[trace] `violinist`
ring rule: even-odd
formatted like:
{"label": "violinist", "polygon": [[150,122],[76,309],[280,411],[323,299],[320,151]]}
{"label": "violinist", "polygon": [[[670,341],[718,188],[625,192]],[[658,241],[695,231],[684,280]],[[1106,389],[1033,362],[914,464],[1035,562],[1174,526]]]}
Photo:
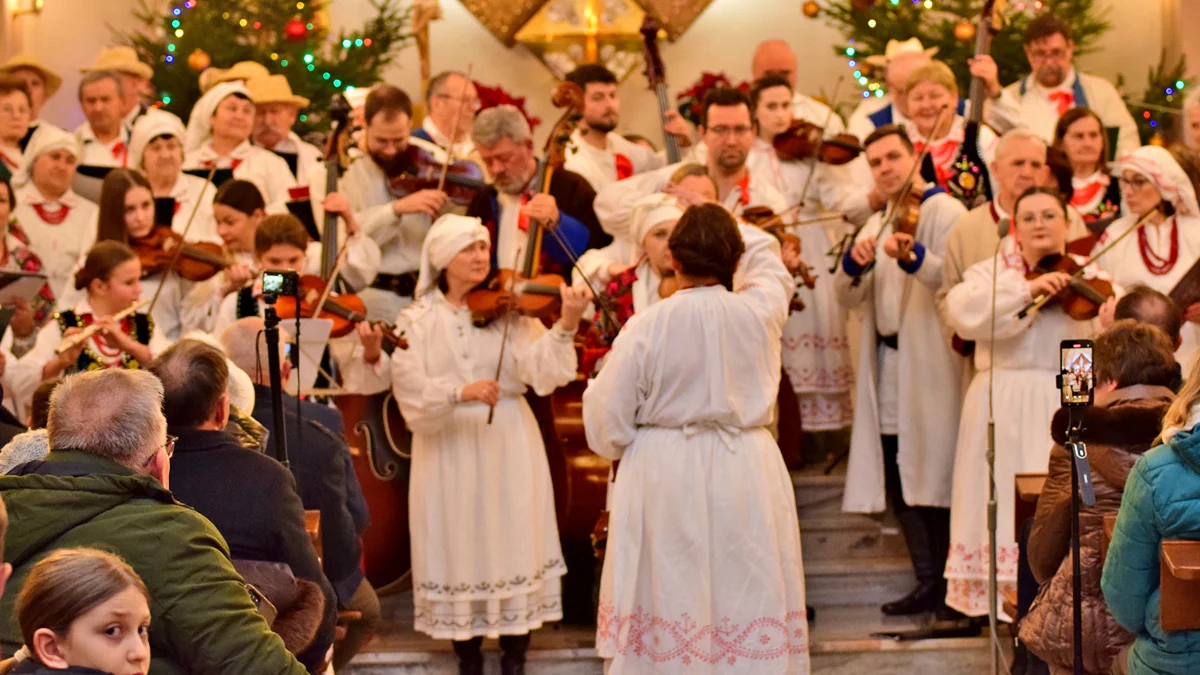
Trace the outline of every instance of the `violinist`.
{"label": "violinist", "polygon": [[[396,326],[406,334],[409,346],[390,355],[393,391],[403,417],[413,431],[409,513],[416,630],[437,639],[453,640],[461,674],[483,674],[483,639],[500,637],[503,675],[522,674],[530,632],[562,617],[561,578],[566,572],[556,524],[552,483],[541,432],[524,395],[529,388],[544,397],[576,376],[577,360],[572,338],[590,298],[588,293],[562,286],[562,315],[549,330],[539,319],[510,315],[477,327],[466,304],[467,293],[484,281],[490,272],[489,232],[477,219],[447,214],[434,224],[423,246],[416,300],[401,312]],[[503,357],[500,377],[496,379],[497,361]]]}
{"label": "violinist", "polygon": [[[1108,227],[1097,245],[1097,250],[1127,231],[1142,218],[1149,216],[1139,232],[1131,234],[1106,253],[1099,263],[1124,288],[1140,284],[1168,294],[1200,257],[1200,208],[1191,181],[1168,150],[1155,146],[1145,146],[1119,158],[1114,167],[1128,212]],[[1176,353],[1177,360],[1187,373],[1200,346],[1200,303],[1181,308],[1186,322],[1182,331],[1183,344]]]}
{"label": "violinist", "polygon": [[942,569],[948,537],[951,473],[958,422],[963,362],[944,339],[933,296],[941,284],[946,235],[967,210],[940,187],[925,184],[916,173],[916,153],[903,128],[892,124],[875,130],[865,139],[865,153],[878,189],[889,198],[888,212],[872,215],[844,256],[833,280],[840,301],[848,308],[860,307],[864,325],[858,358],[854,417],[843,510],[851,512],[880,513],[890,504],[904,532],[918,584],[909,595],[881,607],[886,615],[911,615],[942,609]]}
{"label": "violinist", "polygon": [[521,265],[528,240],[529,222],[534,219],[555,232],[544,234],[540,269],[568,278],[573,261],[589,248],[607,245],[612,240],[600,227],[593,210],[594,190],[583,176],[564,170],[555,170],[552,175],[548,193],[541,193],[544,163],[535,155],[531,130],[524,116],[514,106],[502,105],[480,112],[471,134],[493,183],[478,193],[468,208],[467,215],[481,219],[492,236],[492,263],[494,268],[511,268]]}
{"label": "violinist", "polygon": [[830,107],[796,90],[797,68],[797,60],[789,44],[783,40],[773,39],[764,41],[758,45],[752,58],[751,70],[753,79],[758,80],[770,76],[783,78],[793,92],[791,103],[793,118],[816,124],[824,128],[826,136],[832,136],[845,130],[842,118],[836,114],[830,115]]}
{"label": "violinist", "polygon": [[[273,214],[262,219],[254,233],[255,269],[293,271],[301,275],[313,273],[319,265],[320,245],[310,241],[304,226],[296,217],[289,214]],[[385,365],[381,365],[380,354],[383,337],[382,330],[363,321],[356,326],[355,332],[342,338],[332,338],[329,343],[329,355],[333,361],[342,380],[341,384],[347,392],[368,394],[386,390],[389,377]],[[227,327],[242,318],[263,316],[264,306],[261,299],[261,280],[255,282],[227,295],[221,300],[211,332],[215,335],[221,335]],[[353,218],[343,202],[337,212],[344,217]]]}
{"label": "violinist", "polygon": [[422,189],[407,195],[396,195],[390,187],[390,180],[406,171],[412,120],[412,102],[404,91],[389,85],[381,85],[372,89],[365,103],[365,155],[352,163],[343,178],[343,188],[355,215],[366,235],[377,244],[382,254],[379,272],[369,286],[360,292],[371,320],[391,321],[411,299],[415,288],[421,245],[432,222],[448,204],[446,192],[436,189]]}
{"label": "violinist", "polygon": [[252,143],[270,151],[284,160],[289,169],[292,185],[289,189],[289,202],[310,202],[316,224],[323,222],[323,213],[320,208],[325,196],[326,171],[323,151],[304,141],[292,130],[298,119],[301,110],[308,107],[309,100],[293,93],[286,77],[278,74],[265,77],[252,78],[245,82],[255,106],[255,119]]}
{"label": "violinist", "polygon": [[1060,117],[1055,129],[1054,146],[1066,156],[1072,172],[1070,205],[1089,223],[1102,219],[1113,220],[1120,214],[1122,200],[1119,182],[1110,175],[1108,170],[1109,144],[1108,136],[1098,115],[1087,107],[1078,107],[1069,110]]}
{"label": "violinist", "polygon": [[[714,88],[706,94],[703,104],[701,132],[702,146],[695,152],[718,187],[718,201],[735,215],[740,215],[747,207],[766,206],[776,213],[782,213],[789,205],[767,176],[760,171],[753,171],[746,163],[756,138],[753,114],[748,97],[738,90],[731,88]],[[674,164],[611,184],[598,192],[595,201],[595,212],[605,231],[615,237],[628,238],[633,221],[635,204],[647,195],[661,191],[672,192],[670,177],[681,165]]]}
{"label": "violinist", "polygon": [[456,160],[465,160],[482,167],[482,161],[470,136],[476,114],[480,111],[481,104],[475,84],[468,79],[464,73],[453,71],[446,71],[436,75],[429,81],[426,94],[426,114],[419,129],[413,131],[411,138],[419,141],[418,145],[432,152],[440,160],[453,142],[453,155]]}
{"label": "violinist", "polygon": [[[100,195],[97,241],[115,241],[132,246],[133,242],[150,237],[155,229],[155,206],[149,182],[140,172],[127,169],[114,169],[103,180]],[[144,267],[141,281],[142,299],[149,301],[158,293],[158,300],[150,312],[155,324],[168,340],[176,341],[182,336],[181,308],[182,298],[192,289],[192,284],[175,273],[164,270],[150,274]],[[86,289],[70,289],[61,296],[62,305],[69,308],[84,298]],[[87,262],[84,255],[72,272],[77,275]]]}
{"label": "violinist", "polygon": [[[73,372],[109,368],[141,369],[170,344],[149,315],[131,310],[142,297],[141,266],[138,257],[128,245],[113,240],[96,243],[87,254],[84,264],[75,274],[74,290],[85,291],[85,297],[68,309],[62,309],[40,329],[34,348],[19,360],[23,368],[40,375],[39,382]],[[61,353],[56,353],[72,336],[89,330],[94,331],[88,339]]]}
{"label": "violinist", "polygon": [[[1058,346],[1061,340],[1091,336],[1099,327],[1099,306],[1093,306],[1090,312],[1069,316],[1060,303],[1051,303],[1021,319],[1017,314],[1033,297],[1057,293],[1067,287],[1068,275],[1060,271],[1042,271],[1067,254],[1068,225],[1067,208],[1056,190],[1033,186],[1016,199],[1012,234],[1004,238],[997,255],[972,265],[947,295],[945,316],[950,328],[964,338],[979,342],[974,357],[977,370],[964,399],[953,464],[953,495],[949,557],[944,570],[948,586],[945,604],[971,617],[988,615],[987,455],[990,381],[995,423],[995,481],[998,486],[1012,485],[1015,473],[1045,471],[1053,443],[1050,437],[1050,419],[1060,406],[1059,392],[1050,384],[1060,369]],[[1017,575],[1017,549],[1013,519],[1013,490],[998,489],[998,552],[1000,589],[1015,586]],[[1097,277],[1094,266],[1083,276],[1086,281]],[[1105,304],[1115,308],[1115,298],[1109,296]],[[988,346],[994,331],[995,343]]]}
{"label": "violinist", "polygon": [[240,81],[217,83],[196,102],[189,119],[185,147],[185,169],[192,170],[230,169],[234,178],[251,181],[262,192],[272,213],[286,212],[286,205],[290,198],[289,188],[295,183],[286,162],[270,151],[250,143],[255,124],[255,106],[248,88]]}
{"label": "violinist", "polygon": [[609,184],[637,174],[662,167],[665,162],[654,151],[629,141],[614,132],[620,121],[620,100],[617,77],[602,64],[590,63],[579,66],[564,78],[582,88],[584,97],[583,118],[578,128],[572,135],[564,168],[583,176],[597,192]]}
{"label": "violinist", "polygon": [[[214,198],[213,207],[217,222],[217,230],[225,247],[225,253],[232,264],[219,274],[194,286],[183,300],[183,316],[186,328],[213,332],[222,300],[236,292],[249,292],[249,285],[263,269],[256,248],[256,231],[266,217],[264,197],[251,182],[234,179],[223,184]],[[373,278],[379,266],[380,254],[376,244],[362,233],[344,195],[335,193],[326,196],[323,205],[325,211],[338,213],[343,217],[339,227],[339,241],[344,242],[345,256],[339,277],[353,289],[362,289]],[[306,238],[300,246],[304,251],[304,270],[312,275],[319,271],[322,254],[322,244]]]}
{"label": "violinist", "polygon": [[[177,116],[152,112],[140,117],[134,125],[130,142],[129,167],[144,172],[155,200],[170,199],[173,203],[172,216],[168,225],[181,235],[190,218],[189,240],[218,241],[212,209],[212,200],[217,188],[204,178],[183,172],[185,128]],[[194,219],[191,214],[196,211]]]}

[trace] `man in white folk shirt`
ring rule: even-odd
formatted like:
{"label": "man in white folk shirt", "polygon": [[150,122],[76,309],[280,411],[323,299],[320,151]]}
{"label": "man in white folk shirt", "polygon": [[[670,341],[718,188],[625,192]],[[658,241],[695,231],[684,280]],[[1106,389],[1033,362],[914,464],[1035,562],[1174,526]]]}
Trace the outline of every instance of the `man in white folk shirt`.
{"label": "man in white folk shirt", "polygon": [[[255,105],[255,124],[252,140],[253,144],[271,151],[285,161],[290,171],[294,185],[289,188],[289,209],[319,235],[324,219],[321,207],[326,191],[326,170],[322,151],[315,146],[302,140],[292,129],[298,120],[301,110],[308,107],[310,100],[293,93],[285,75],[271,75],[247,80],[246,84]],[[305,222],[311,212],[312,222]]]}
{"label": "man in white folk shirt", "polygon": [[417,146],[430,151],[440,161],[444,157],[443,153],[453,145],[453,159],[466,160],[482,168],[482,161],[470,134],[475,118],[481,107],[476,87],[463,73],[455,71],[445,71],[433,77],[429,83],[426,95],[426,114],[420,127],[412,132],[411,138]]}
{"label": "man in white folk shirt", "polygon": [[398,88],[382,84],[373,89],[365,104],[364,155],[351,164],[343,178],[342,187],[364,232],[379,245],[382,255],[380,270],[371,286],[360,292],[370,319],[392,321],[411,300],[414,293],[422,245],[434,218],[441,214],[448,201],[447,194],[437,189],[420,190],[405,196],[398,195],[390,188],[390,180],[402,174],[407,167],[406,154],[411,138],[412,103],[407,94]]}
{"label": "man in white folk shirt", "polygon": [[1000,133],[1017,126],[1027,126],[1048,142],[1053,142],[1055,127],[1060,116],[1074,107],[1088,107],[1097,113],[1109,133],[1116,131],[1115,155],[1119,156],[1141,146],[1136,125],[1117,89],[1106,79],[1077,71],[1073,65],[1075,44],[1070,35],[1070,29],[1063,20],[1051,14],[1044,14],[1031,22],[1024,36],[1024,50],[1033,73],[1003,89],[1003,93],[995,100],[989,121]]}
{"label": "man in white folk shirt", "polygon": [[66,285],[74,281],[69,278],[72,270],[96,239],[97,207],[72,191],[71,187],[80,153],[79,145],[75,136],[55,127],[40,130],[26,152],[26,164],[15,182],[21,186],[16,191],[17,208],[12,213],[30,239],[30,248],[43,262],[43,270],[56,297],[62,297]]}
{"label": "man in white folk shirt", "polygon": [[153,75],[153,69],[139,59],[133,47],[127,46],[113,46],[102,49],[93,64],[80,70],[85,73],[108,69],[119,74],[122,86],[122,96],[120,104],[121,121],[127,130],[131,130],[135,122],[149,110],[142,100],[150,89],[150,80]]}
{"label": "man in white folk shirt", "polygon": [[[963,359],[950,349],[936,311],[934,294],[941,285],[946,236],[967,210],[939,186],[926,186],[918,176],[916,189],[921,191],[920,217],[914,237],[884,226],[886,213],[876,213],[860,231],[852,248],[845,253],[834,279],[839,300],[849,308],[860,308],[864,323],[857,370],[856,401],[843,511],[880,514],[890,504],[903,530],[918,582],[911,594],[881,607],[886,615],[911,615],[937,610],[940,615],[951,616],[943,604],[945,588],[942,576],[949,543],[949,511],[962,385]],[[865,153],[878,188],[889,198],[889,212],[901,197],[917,156],[902,127],[891,125],[878,128],[865,140]]]}
{"label": "man in white folk shirt", "polygon": [[752,79],[757,80],[768,75],[776,75],[786,78],[793,90],[793,111],[794,117],[825,128],[825,135],[832,135],[843,132],[845,128],[842,119],[836,114],[831,114],[830,107],[800,92],[796,87],[797,63],[794,53],[788,43],[782,40],[773,39],[760,43],[754,54],[751,67]]}
{"label": "man in white folk shirt", "polygon": [[52,97],[59,89],[62,83],[61,77],[45,65],[35,56],[23,53],[15,55],[0,66],[0,72],[17,78],[25,83],[29,91],[31,102],[31,123],[27,132],[20,144],[22,151],[26,150],[34,134],[41,128],[58,128],[40,117],[40,113],[46,100]]}
{"label": "man in white folk shirt", "polygon": [[93,70],[84,74],[79,85],[79,101],[86,121],[76,129],[75,133],[81,145],[82,152],[73,188],[81,196],[94,202],[98,202],[103,179],[111,168],[127,166],[129,130],[122,122],[121,109],[124,92],[124,85],[119,72],[107,70]]}
{"label": "man in white folk shirt", "polygon": [[[769,177],[755,174],[748,169],[746,162],[755,140],[755,129],[748,98],[744,93],[732,88],[715,88],[706,95],[702,108],[701,140],[707,148],[706,163],[709,175],[717,185],[718,201],[737,216],[750,206],[767,206],[779,214],[788,206],[779,191],[772,186]],[[628,239],[635,213],[635,203],[648,195],[660,191],[680,197],[688,205],[697,202],[694,195],[670,185],[670,177],[683,163],[679,163],[637,175],[610,185],[598,191],[594,205],[596,215],[605,231],[617,239]]]}
{"label": "man in white folk shirt", "polygon": [[665,162],[650,149],[627,140],[614,132],[620,121],[620,99],[617,79],[611,71],[601,64],[585,64],[568,73],[565,79],[579,86],[583,93],[583,119],[572,136],[565,164],[566,168],[584,177],[597,192],[612,183],[640,173],[662,167]]}

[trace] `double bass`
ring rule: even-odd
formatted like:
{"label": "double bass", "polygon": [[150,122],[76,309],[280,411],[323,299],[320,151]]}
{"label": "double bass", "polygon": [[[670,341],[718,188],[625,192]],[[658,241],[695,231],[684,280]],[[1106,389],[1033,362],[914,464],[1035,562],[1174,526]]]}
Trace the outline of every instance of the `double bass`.
{"label": "double bass", "polygon": [[[640,30],[643,37],[646,65],[646,76],[651,89],[655,91],[661,120],[665,122],[666,113],[671,109],[669,95],[665,79],[665,69],[657,43],[660,27],[648,11]],[[678,139],[670,133],[664,131],[664,149],[668,164],[675,164],[681,160],[681,155]]]}
{"label": "double bass", "polygon": [[[990,175],[979,147],[979,138],[982,121],[984,103],[987,97],[983,79],[973,76],[969,92],[970,108],[964,129],[964,138],[960,146],[959,153],[951,166],[952,174],[946,185],[948,192],[970,209],[992,200]],[[976,58],[990,53],[991,42],[1002,26],[1001,12],[1006,0],[985,0],[977,21],[976,44],[974,54]]]}

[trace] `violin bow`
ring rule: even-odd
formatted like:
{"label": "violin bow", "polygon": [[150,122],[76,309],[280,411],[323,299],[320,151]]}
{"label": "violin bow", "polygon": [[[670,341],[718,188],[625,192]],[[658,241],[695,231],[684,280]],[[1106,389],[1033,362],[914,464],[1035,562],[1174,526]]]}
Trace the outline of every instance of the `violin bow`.
{"label": "violin bow", "polygon": [[[1142,216],[1138,220],[1130,229],[1118,236],[1079,266],[1079,270],[1070,276],[1072,280],[1081,278],[1087,268],[1132,233],[1141,229],[1154,215],[1162,213],[1161,202],[1156,207]],[[1024,319],[1029,313],[1042,307],[1053,298],[1055,294],[1043,294],[1029,303],[1017,313],[1018,319]]]}
{"label": "violin bow", "polygon": [[[211,183],[217,169],[216,161],[214,161],[209,173],[186,223],[181,236],[180,244],[175,250],[166,271],[163,276],[163,283],[160,283],[153,296],[146,313],[151,314],[166,284],[167,277],[169,277],[182,254],[186,237],[193,223],[208,187]],[[165,225],[170,228],[170,224]]]}
{"label": "violin bow", "polygon": [[[504,312],[502,316],[504,323],[502,334],[502,341],[494,379],[499,386],[500,379],[502,372],[504,356],[506,351],[509,330],[511,323],[511,307]],[[495,408],[495,403],[489,407],[489,412],[487,420],[488,425],[492,425]],[[515,270],[520,259],[520,251],[515,251],[513,269]]]}
{"label": "violin bow", "polygon": [[[809,160],[809,172],[802,190],[799,201],[795,208],[797,209],[802,208],[806,203],[807,196],[816,172],[816,167],[819,160],[820,149],[825,144],[825,133],[829,126],[835,113],[832,105],[830,105],[824,125],[821,128],[821,136],[815,153]],[[839,76],[835,83],[832,94],[829,100],[832,103],[837,100],[837,96],[846,76],[844,74]]]}
{"label": "violin bow", "polygon": [[464,86],[463,97],[460,97],[458,108],[457,106],[450,138],[446,151],[441,174],[438,183],[437,188],[438,192],[443,190],[450,166],[454,161],[455,144],[458,136],[458,127],[465,104],[465,97],[467,88],[472,82],[471,77],[473,69],[473,63],[469,63],[465,75],[466,85]]}

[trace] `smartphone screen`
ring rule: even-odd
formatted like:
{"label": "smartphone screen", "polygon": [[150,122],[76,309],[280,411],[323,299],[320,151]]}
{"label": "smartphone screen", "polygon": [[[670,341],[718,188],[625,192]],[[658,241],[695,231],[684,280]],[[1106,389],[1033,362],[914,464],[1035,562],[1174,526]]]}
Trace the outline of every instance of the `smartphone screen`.
{"label": "smartphone screen", "polygon": [[278,295],[282,294],[283,288],[283,275],[269,272],[265,272],[262,276],[262,292],[265,294]]}
{"label": "smartphone screen", "polygon": [[1092,405],[1094,392],[1093,343],[1089,340],[1066,340],[1060,344],[1061,361],[1061,397],[1062,405],[1068,407],[1080,407]]}

